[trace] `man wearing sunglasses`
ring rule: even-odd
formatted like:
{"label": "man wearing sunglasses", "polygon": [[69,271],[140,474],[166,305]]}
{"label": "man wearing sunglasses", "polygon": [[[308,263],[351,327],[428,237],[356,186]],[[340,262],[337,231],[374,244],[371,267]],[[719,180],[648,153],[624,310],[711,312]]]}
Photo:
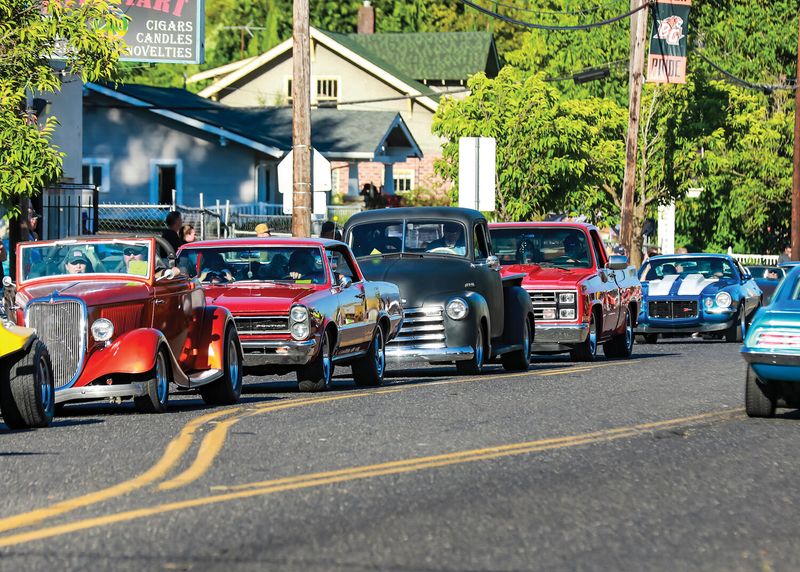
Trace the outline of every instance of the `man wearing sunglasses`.
{"label": "man wearing sunglasses", "polygon": [[123,250],[122,267],[119,271],[124,273],[141,275],[147,273],[146,260],[146,248],[138,246],[126,246]]}

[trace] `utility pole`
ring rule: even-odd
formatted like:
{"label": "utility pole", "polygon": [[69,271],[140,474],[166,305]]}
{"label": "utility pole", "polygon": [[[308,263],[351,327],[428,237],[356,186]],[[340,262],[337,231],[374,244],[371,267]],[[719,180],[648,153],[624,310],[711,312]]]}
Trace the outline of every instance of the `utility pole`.
{"label": "utility pole", "polygon": [[[630,41],[629,100],[629,121],[626,144],[626,161],[623,181],[620,230],[620,242],[627,252],[632,264],[637,267],[641,264],[642,253],[633,250],[634,217],[634,206],[636,179],[636,169],[642,88],[644,79],[644,63],[648,9],[639,9],[631,18]],[[631,10],[641,8],[648,0],[631,0]]]}
{"label": "utility pole", "polygon": [[[800,89],[795,89],[795,111],[794,146],[792,188],[791,231],[792,260],[800,260]],[[797,66],[796,76],[798,83],[795,85],[800,85],[800,25],[799,23],[798,34],[798,43]]]}
{"label": "utility pole", "polygon": [[293,68],[292,91],[293,126],[292,130],[293,144],[293,200],[292,235],[296,237],[310,237],[311,217],[311,144],[310,107],[310,42],[309,19],[309,0],[293,0]]}

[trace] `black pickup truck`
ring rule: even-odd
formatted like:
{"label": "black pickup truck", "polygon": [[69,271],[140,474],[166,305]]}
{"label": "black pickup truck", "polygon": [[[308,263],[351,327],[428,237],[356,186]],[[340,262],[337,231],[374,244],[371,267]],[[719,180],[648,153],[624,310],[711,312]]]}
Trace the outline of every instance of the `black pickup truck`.
{"label": "black pickup truck", "polygon": [[534,314],[529,295],[521,286],[523,274],[501,277],[499,259],[494,255],[486,220],[480,212],[468,209],[441,207],[420,207],[365,211],[352,216],[344,227],[344,239],[351,247],[366,278],[398,284],[405,320],[398,337],[387,346],[386,359],[393,362],[426,360],[433,364],[455,363],[459,373],[480,373],[485,363],[499,360],[507,371],[516,371],[528,369],[534,333]]}

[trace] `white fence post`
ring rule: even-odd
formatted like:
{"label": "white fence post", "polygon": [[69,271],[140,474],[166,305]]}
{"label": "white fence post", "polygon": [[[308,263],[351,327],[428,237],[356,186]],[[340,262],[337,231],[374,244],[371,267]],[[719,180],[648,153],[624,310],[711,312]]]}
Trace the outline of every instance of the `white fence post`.
{"label": "white fence post", "polygon": [[205,240],[205,216],[204,201],[204,197],[203,192],[199,193],[200,217],[200,236],[201,240]]}

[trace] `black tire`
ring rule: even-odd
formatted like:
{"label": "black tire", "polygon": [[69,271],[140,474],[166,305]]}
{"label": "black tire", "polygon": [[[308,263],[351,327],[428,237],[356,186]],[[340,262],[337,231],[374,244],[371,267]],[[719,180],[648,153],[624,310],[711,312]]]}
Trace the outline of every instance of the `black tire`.
{"label": "black tire", "polygon": [[51,360],[45,344],[37,339],[25,353],[15,355],[0,364],[0,412],[6,425],[12,429],[23,429],[45,427],[51,422],[55,411],[55,393]]}
{"label": "black tire", "polygon": [[584,342],[574,347],[570,352],[571,361],[584,362],[595,362],[597,354],[597,322],[594,310],[590,315],[589,332]]}
{"label": "black tire", "polygon": [[648,334],[642,334],[641,337],[642,343],[647,344],[657,344],[659,338],[659,334],[655,333],[650,333]]}
{"label": "black tire", "polygon": [[379,386],[383,383],[386,363],[385,350],[385,334],[381,326],[377,324],[370,347],[366,355],[352,363],[352,371],[354,380],[357,386],[362,387],[368,387]]}
{"label": "black tire", "polygon": [[507,353],[501,356],[501,361],[503,368],[507,371],[528,371],[530,362],[533,327],[529,316],[525,321],[523,343],[522,349]]}
{"label": "black tire", "polygon": [[330,387],[333,373],[332,352],[330,337],[330,331],[326,330],[323,334],[321,340],[322,346],[318,355],[312,362],[307,365],[300,368],[297,373],[298,381],[298,389],[302,392],[318,392],[326,390]]}
{"label": "black tire", "polygon": [[606,357],[616,359],[627,359],[631,357],[634,345],[634,338],[631,313],[630,308],[626,308],[626,314],[625,329],[623,333],[614,335],[609,341],[603,344],[603,350]]}
{"label": "black tire", "polygon": [[159,349],[156,358],[156,363],[153,369],[140,380],[144,382],[146,391],[145,395],[134,397],[134,405],[137,412],[144,413],[166,413],[169,398],[170,368],[168,357],[164,349]]}
{"label": "black tire", "polygon": [[229,405],[238,403],[242,389],[242,359],[238,335],[232,326],[226,331],[224,366],[223,376],[211,383],[200,387],[200,394],[205,403],[211,405]]}
{"label": "black tire", "polygon": [[776,408],[776,388],[774,383],[760,380],[749,365],[746,374],[745,397],[745,406],[746,412],[749,417],[769,418],[774,417]]}
{"label": "black tire", "polygon": [[482,373],[485,360],[485,346],[483,326],[479,324],[476,340],[472,347],[473,351],[473,357],[468,360],[460,361],[456,361],[456,368],[458,373],[462,375],[476,375]]}
{"label": "black tire", "polygon": [[741,343],[746,335],[747,326],[746,321],[746,316],[742,307],[737,314],[733,325],[729,329],[725,330],[724,337],[726,342],[731,343]]}

